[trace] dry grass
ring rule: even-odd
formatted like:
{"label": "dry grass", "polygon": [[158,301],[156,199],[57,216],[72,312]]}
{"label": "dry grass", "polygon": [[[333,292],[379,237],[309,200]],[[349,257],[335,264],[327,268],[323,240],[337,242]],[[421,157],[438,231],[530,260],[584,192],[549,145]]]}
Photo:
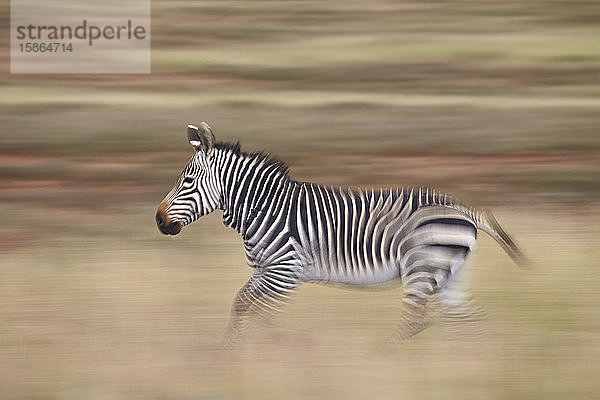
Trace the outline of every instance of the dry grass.
{"label": "dry grass", "polygon": [[473,296],[487,309],[490,317],[472,332],[473,327],[438,324],[401,346],[381,354],[377,346],[396,328],[400,297],[399,288],[382,291],[347,290],[308,284],[302,287],[276,327],[258,326],[238,351],[222,354],[218,349],[232,297],[248,276],[239,238],[222,226],[218,215],[210,216],[171,240],[155,234],[150,207],[129,211],[128,223],[115,216],[92,216],[86,221],[67,213],[45,217],[49,226],[68,215],[70,229],[59,236],[31,237],[28,245],[5,253],[0,288],[1,346],[0,397],[17,399],[208,398],[379,398],[415,397],[424,398],[535,398],[594,397],[600,394],[593,380],[598,370],[600,316],[597,307],[596,262],[600,257],[596,243],[600,235],[596,217],[592,221],[582,213],[567,215],[555,211],[500,210],[499,215],[515,235],[534,262],[532,270],[519,270],[488,237],[483,238],[471,266]]}

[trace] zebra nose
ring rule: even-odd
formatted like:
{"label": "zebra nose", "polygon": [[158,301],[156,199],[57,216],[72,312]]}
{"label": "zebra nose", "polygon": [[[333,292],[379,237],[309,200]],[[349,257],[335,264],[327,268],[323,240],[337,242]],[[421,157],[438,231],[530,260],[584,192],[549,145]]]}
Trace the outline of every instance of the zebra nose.
{"label": "zebra nose", "polygon": [[165,221],[161,213],[159,212],[157,212],[156,217],[156,221],[159,228],[163,227],[165,225]]}
{"label": "zebra nose", "polygon": [[177,221],[169,221],[163,213],[159,211],[156,215],[156,220],[158,228],[163,234],[167,234],[174,235],[178,234],[181,230],[181,223]]}

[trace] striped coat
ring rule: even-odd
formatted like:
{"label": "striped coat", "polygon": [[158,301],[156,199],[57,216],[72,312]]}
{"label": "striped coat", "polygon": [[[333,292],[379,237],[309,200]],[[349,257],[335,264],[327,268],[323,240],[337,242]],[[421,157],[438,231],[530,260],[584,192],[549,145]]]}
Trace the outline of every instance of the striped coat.
{"label": "striped coat", "polygon": [[402,282],[403,324],[391,340],[408,338],[428,326],[427,302],[436,295],[447,309],[462,310],[459,314],[469,314],[469,296],[451,283],[475,244],[478,228],[489,234],[517,261],[523,258],[520,251],[490,213],[483,213],[462,204],[443,192],[427,188],[361,189],[337,188],[296,181],[290,178],[286,165],[264,153],[244,153],[237,144],[215,143],[211,128],[203,123],[200,128],[188,125],[188,139],[196,151],[182,172],[174,187],[161,203],[156,216],[158,227],[164,234],[178,234],[182,227],[217,209],[222,209],[224,223],[238,231],[243,236],[248,264],[256,270],[235,298],[226,341],[228,346],[234,343],[246,325],[252,310],[267,313],[279,309],[291,291],[304,282],[318,282],[354,285],[378,285],[400,278]]}

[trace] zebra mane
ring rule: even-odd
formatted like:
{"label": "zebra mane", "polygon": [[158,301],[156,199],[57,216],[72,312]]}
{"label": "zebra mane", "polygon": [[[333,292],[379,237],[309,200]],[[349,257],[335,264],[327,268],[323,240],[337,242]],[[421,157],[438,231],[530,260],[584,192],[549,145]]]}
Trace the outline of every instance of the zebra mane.
{"label": "zebra mane", "polygon": [[231,143],[229,142],[218,142],[214,145],[216,149],[228,151],[238,156],[245,157],[258,160],[259,162],[263,162],[265,166],[273,166],[277,172],[289,178],[289,167],[285,162],[271,155],[270,153],[262,151],[248,152],[241,151],[241,146],[239,141]]}

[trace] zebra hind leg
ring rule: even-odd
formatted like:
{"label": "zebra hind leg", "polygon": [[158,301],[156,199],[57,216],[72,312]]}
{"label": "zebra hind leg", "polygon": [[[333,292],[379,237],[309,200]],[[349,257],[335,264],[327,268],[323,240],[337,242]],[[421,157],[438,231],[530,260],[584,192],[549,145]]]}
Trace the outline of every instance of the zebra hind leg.
{"label": "zebra hind leg", "polygon": [[467,327],[471,333],[481,334],[481,321],[485,319],[487,315],[483,308],[477,304],[467,290],[467,271],[464,265],[461,265],[444,287],[440,289],[437,297],[442,313],[442,321],[451,328],[451,332],[455,333],[461,330],[461,336],[464,336],[463,328]]}
{"label": "zebra hind leg", "polygon": [[454,282],[455,274],[461,270],[468,252],[468,248],[461,246],[432,244],[434,245],[421,245],[406,252],[405,263],[401,268],[402,274],[403,294],[402,303],[403,301],[402,325],[392,338],[392,342],[399,342],[409,338],[431,325],[432,319],[427,307],[430,301],[435,295],[454,312],[458,311],[460,307],[450,307],[450,305],[463,304],[462,297],[456,296],[463,291],[455,291],[455,285],[447,285]]}
{"label": "zebra hind leg", "polygon": [[432,323],[427,308],[428,302],[434,293],[435,287],[435,282],[433,278],[424,274],[419,274],[422,276],[416,276],[408,282],[403,282],[403,288],[402,303],[403,305],[401,319],[401,327],[388,339],[387,343],[393,345],[408,339],[425,329]]}

